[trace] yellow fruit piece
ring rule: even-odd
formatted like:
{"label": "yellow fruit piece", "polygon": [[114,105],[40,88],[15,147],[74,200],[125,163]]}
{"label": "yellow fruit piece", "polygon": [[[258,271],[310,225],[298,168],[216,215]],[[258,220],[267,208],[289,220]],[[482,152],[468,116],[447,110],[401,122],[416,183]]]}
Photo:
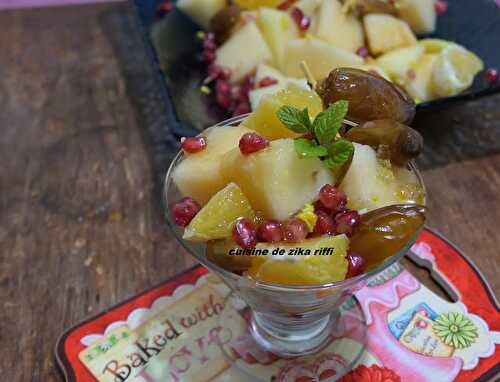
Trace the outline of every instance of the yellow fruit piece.
{"label": "yellow fruit piece", "polygon": [[324,0],[318,12],[317,11],[315,34],[322,39],[339,48],[355,53],[364,43],[364,35],[363,26],[360,20],[355,16],[351,14],[347,14],[342,10],[343,4],[338,0]]}
{"label": "yellow fruit piece", "polygon": [[234,222],[241,217],[255,220],[255,214],[250,203],[239,187],[234,183],[229,183],[226,187],[214,195],[210,200],[198,213],[186,228],[182,239],[194,241],[205,241],[230,237]]}
{"label": "yellow fruit piece", "polygon": [[295,84],[290,84],[284,89],[275,94],[271,94],[264,97],[260,102],[257,108],[242,124],[247,127],[272,140],[283,138],[288,138],[295,137],[299,135],[286,128],[278,118],[276,114],[281,106],[287,105],[296,107],[300,109],[308,108],[310,117],[314,118],[317,114],[323,110],[322,102],[319,96],[313,91],[306,90]]}
{"label": "yellow fruit piece", "polygon": [[411,46],[417,44],[417,39],[406,22],[390,15],[382,14],[370,14],[365,16],[363,20],[367,39],[370,51],[373,55],[379,55],[395,49]]}
{"label": "yellow fruit piece", "polygon": [[472,83],[475,75],[485,67],[480,58],[468,50],[458,45],[453,44],[444,48],[437,58],[432,71],[432,85],[434,93],[440,97],[452,96],[457,94],[468,88]]}
{"label": "yellow fruit piece", "polygon": [[290,40],[299,37],[299,31],[297,25],[288,13],[275,9],[263,7],[259,9],[257,23],[265,39],[273,54],[273,62],[276,68],[283,69],[285,57],[284,55],[286,43]]}
{"label": "yellow fruit piece", "polygon": [[242,8],[247,9],[256,9],[260,7],[275,7],[281,4],[282,0],[235,0],[234,2]]}
{"label": "yellow fruit piece", "polygon": [[322,40],[307,33],[305,38],[290,40],[285,49],[285,61],[284,74],[288,76],[299,78],[304,76],[300,67],[300,62],[305,61],[311,72],[314,79],[319,80],[325,78],[334,69],[340,67],[355,67],[363,64],[363,59],[355,53],[338,47],[332,44]]}
{"label": "yellow fruit piece", "polygon": [[266,62],[272,58],[272,52],[260,30],[257,26],[255,22],[249,22],[236,32],[223,44],[217,50],[215,63],[216,65],[230,69],[232,74],[230,80],[233,83],[241,80],[247,75],[253,72],[260,63]]}
{"label": "yellow fruit piece", "polygon": [[251,265],[251,256],[239,256],[231,255],[231,250],[242,250],[230,237],[226,239],[212,240],[207,243],[206,250],[206,255],[207,259],[227,270],[233,272],[240,273],[249,269]]}
{"label": "yellow fruit piece", "polygon": [[239,141],[242,135],[252,131],[242,126],[232,126],[230,127],[213,127],[206,130],[201,134],[207,138],[207,146],[203,151],[193,154],[185,154],[185,158],[182,161],[175,169],[173,175],[173,181],[183,196],[188,196],[193,198],[202,205],[208,202],[210,198],[227,184],[220,175],[220,162],[223,155],[234,148],[238,147]]}
{"label": "yellow fruit piece", "polygon": [[221,173],[227,183],[235,182],[249,199],[254,209],[263,213],[266,218],[271,219],[285,220],[300,211],[306,203],[310,203],[317,199],[320,189],[326,184],[334,184],[334,174],[317,158],[300,158],[296,153],[293,139],[279,139],[271,142],[269,147],[249,155],[242,155],[238,147],[226,154],[221,163]]}
{"label": "yellow fruit piece", "polygon": [[423,39],[418,42],[418,45],[423,47],[425,51],[425,53],[441,53],[442,50],[453,43],[449,41],[440,39]]}
{"label": "yellow fruit piece", "polygon": [[376,63],[380,66],[388,73],[392,80],[399,84],[403,84],[407,79],[407,72],[410,65],[421,57],[425,50],[424,46],[417,45],[414,46],[393,50],[377,58]]}
{"label": "yellow fruit piece", "polygon": [[[335,236],[324,236],[306,240],[298,244],[279,243],[269,244],[259,243],[255,249],[267,249],[269,254],[266,256],[252,257],[252,266],[247,273],[251,277],[258,280],[279,284],[290,285],[311,285],[322,284],[344,280],[348,267],[346,256],[349,244],[348,238],[344,235],[339,235]],[[310,255],[291,255],[291,251],[295,251],[299,248],[310,251]],[[274,256],[270,254],[278,247],[285,250],[286,255],[281,256],[279,255]],[[320,251],[325,248],[329,249],[329,254],[320,255]]]}
{"label": "yellow fruit piece", "polygon": [[438,56],[437,54],[429,54],[425,53],[414,62],[410,66],[409,70],[413,71],[414,75],[412,78],[408,77],[403,85],[405,89],[413,99],[422,102],[430,101],[436,97],[433,90],[432,83],[432,76],[434,65]]}
{"label": "yellow fruit piece", "polygon": [[315,213],[314,211],[314,207],[312,204],[308,203],[304,205],[304,208],[295,216],[299,219],[305,222],[309,232],[313,231],[317,221],[318,217]]}

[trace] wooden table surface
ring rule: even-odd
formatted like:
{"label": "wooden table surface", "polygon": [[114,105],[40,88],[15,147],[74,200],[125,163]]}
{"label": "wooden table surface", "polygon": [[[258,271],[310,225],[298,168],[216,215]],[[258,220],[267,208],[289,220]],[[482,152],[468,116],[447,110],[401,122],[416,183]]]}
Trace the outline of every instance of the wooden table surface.
{"label": "wooden table surface", "polygon": [[[53,349],[57,336],[67,327],[171,276],[195,263],[175,242],[162,221],[147,143],[137,122],[117,58],[99,23],[99,16],[109,5],[91,6],[0,12],[0,189],[0,370],[5,381],[60,381],[53,357]],[[472,258],[489,281],[496,295],[500,295],[500,236],[497,231],[500,218],[500,153],[428,170],[423,173],[428,189],[430,210],[429,225],[447,236]]]}

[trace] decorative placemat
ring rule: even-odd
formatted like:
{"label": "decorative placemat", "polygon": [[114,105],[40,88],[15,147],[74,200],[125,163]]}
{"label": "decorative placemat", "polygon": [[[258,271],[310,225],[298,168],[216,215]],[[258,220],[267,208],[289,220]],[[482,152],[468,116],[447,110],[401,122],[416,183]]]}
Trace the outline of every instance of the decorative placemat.
{"label": "decorative placemat", "polygon": [[[319,354],[291,359],[281,359],[258,348],[248,331],[247,318],[239,301],[229,298],[229,289],[214,275],[200,265],[169,280],[69,329],[58,339],[55,356],[68,382],[95,381],[103,382],[234,381],[312,382],[337,380],[336,369],[345,363],[344,354],[332,353],[329,345]],[[413,261],[431,265],[434,274],[446,283],[450,292],[459,298],[454,304],[444,300],[429,290],[398,263],[373,278],[350,299],[343,304],[341,319],[330,341],[342,341],[345,352],[360,350],[358,326],[350,313],[356,308],[362,308],[368,328],[366,348],[353,370],[340,378],[342,382],[360,381],[409,382],[486,381],[500,372],[500,309],[485,280],[470,260],[444,238],[426,229],[412,248]]]}

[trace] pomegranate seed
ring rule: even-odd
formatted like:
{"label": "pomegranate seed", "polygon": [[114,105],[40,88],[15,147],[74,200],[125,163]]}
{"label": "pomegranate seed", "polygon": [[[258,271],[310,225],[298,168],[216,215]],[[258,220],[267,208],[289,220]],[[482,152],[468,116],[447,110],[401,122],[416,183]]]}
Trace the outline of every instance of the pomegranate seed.
{"label": "pomegranate seed", "polygon": [[236,116],[246,114],[250,112],[251,112],[251,107],[249,103],[249,102],[244,101],[246,102],[242,102],[238,103],[233,112],[233,116]]}
{"label": "pomegranate seed", "polygon": [[175,204],[172,209],[172,215],[176,224],[183,227],[186,227],[200,210],[201,206],[193,199],[189,197],[185,197]]}
{"label": "pomegranate seed", "polygon": [[271,86],[278,83],[278,80],[269,76],[266,76],[259,81],[258,86],[260,88]]}
{"label": "pomegranate seed", "polygon": [[304,15],[303,11],[299,8],[296,7],[292,10],[291,15],[293,19],[299,28],[300,29],[304,31],[310,28],[311,21],[309,17]]}
{"label": "pomegranate seed", "polygon": [[215,41],[216,39],[215,33],[213,32],[209,32],[207,33],[206,34],[205,39]]}
{"label": "pomegranate seed", "polygon": [[216,82],[215,88],[216,96],[216,101],[220,106],[224,108],[229,109],[232,104],[231,86],[224,80],[218,79]]}
{"label": "pomegranate seed", "polygon": [[338,211],[346,207],[347,202],[347,198],[346,194],[342,191],[329,184],[325,184],[321,189],[319,193],[319,199],[322,204],[327,208],[334,211]]}
{"label": "pomegranate seed", "polygon": [[448,9],[448,4],[446,1],[438,0],[437,0],[435,4],[435,10],[437,14],[438,15],[440,16],[446,13]]}
{"label": "pomegranate seed", "polygon": [[193,137],[185,138],[181,140],[181,146],[184,151],[188,153],[196,153],[201,151],[205,149],[207,145],[207,142],[206,137],[202,136],[196,136],[198,137]]}
{"label": "pomegranate seed", "polygon": [[220,79],[216,81],[216,83],[215,90],[217,94],[226,94],[230,95],[231,93],[231,87],[229,83],[224,80]]}
{"label": "pomegranate seed", "polygon": [[232,236],[235,242],[241,247],[245,249],[251,249],[255,248],[256,242],[257,232],[253,223],[249,219],[245,218],[241,218],[236,221],[232,231]]}
{"label": "pomegranate seed", "polygon": [[368,57],[369,55],[369,51],[367,47],[360,47],[356,52],[356,54],[364,59]]}
{"label": "pomegranate seed", "polygon": [[287,10],[298,0],[286,0],[278,6],[278,9],[283,10]]}
{"label": "pomegranate seed", "polygon": [[334,234],[335,229],[334,228],[334,221],[332,217],[331,217],[329,213],[320,210],[316,212],[316,214],[318,218],[316,222],[316,224],[314,228],[314,233],[321,234],[326,234],[330,235]]}
{"label": "pomegranate seed", "polygon": [[346,257],[346,258],[348,262],[348,270],[346,276],[346,278],[348,278],[356,276],[361,274],[365,271],[366,265],[364,258],[360,255],[352,251],[349,251]]}
{"label": "pomegranate seed", "polygon": [[213,51],[217,49],[217,45],[215,41],[206,38],[203,42],[203,49],[211,51]]}
{"label": "pomegranate seed", "polygon": [[411,69],[408,69],[406,72],[407,77],[411,80],[415,80],[416,76],[416,74],[415,70]]}
{"label": "pomegranate seed", "polygon": [[498,83],[499,79],[499,74],[497,69],[491,68],[487,70],[486,73],[485,77],[487,82],[491,85]]}
{"label": "pomegranate seed", "polygon": [[313,203],[313,204],[316,214],[318,211],[322,211],[326,213],[331,214],[331,210],[324,206],[322,202],[319,200]]}
{"label": "pomegranate seed", "polygon": [[158,6],[157,10],[160,15],[162,16],[167,14],[175,8],[175,4],[172,2],[169,1],[162,3]]}
{"label": "pomegranate seed", "polygon": [[214,51],[208,50],[204,50],[202,54],[202,60],[206,63],[210,63],[216,60],[216,55]]}
{"label": "pomegranate seed", "polygon": [[308,231],[306,224],[301,219],[295,218],[286,223],[284,227],[284,235],[285,241],[296,243],[303,241],[307,237]]}
{"label": "pomegranate seed", "polygon": [[271,243],[282,241],[284,236],[283,232],[282,225],[279,221],[273,220],[265,220],[260,226],[257,232],[257,236],[260,241]]}
{"label": "pomegranate seed", "polygon": [[360,220],[360,216],[357,211],[346,210],[338,213],[335,217],[336,234],[346,234],[349,238],[354,232],[354,228],[358,225]]}
{"label": "pomegranate seed", "polygon": [[239,143],[239,147],[242,154],[247,155],[259,151],[263,149],[269,145],[269,140],[266,138],[259,135],[255,133],[245,133],[240,139]]}

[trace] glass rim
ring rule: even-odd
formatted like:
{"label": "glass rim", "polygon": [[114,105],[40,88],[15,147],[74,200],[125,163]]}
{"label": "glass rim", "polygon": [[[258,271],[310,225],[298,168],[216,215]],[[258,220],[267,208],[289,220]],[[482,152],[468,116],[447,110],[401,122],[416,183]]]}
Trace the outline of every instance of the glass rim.
{"label": "glass rim", "polygon": [[[406,244],[403,248],[396,253],[383,261],[376,267],[360,275],[339,281],[322,284],[292,285],[280,284],[263,281],[240,275],[227,270],[220,266],[208,260],[204,254],[200,254],[193,251],[185,244],[185,240],[177,234],[176,228],[178,228],[172,220],[170,212],[170,203],[173,202],[168,200],[168,190],[171,183],[173,170],[184,155],[181,148],[172,160],[167,171],[163,184],[162,203],[166,220],[168,225],[176,239],[186,251],[196,258],[199,262],[210,270],[223,275],[235,281],[240,281],[250,283],[257,287],[263,288],[269,290],[274,290],[295,292],[300,291],[308,292],[315,291],[320,291],[333,288],[346,289],[354,285],[363,280],[367,280],[386,269],[404,256],[424,228],[424,224]],[[247,113],[239,116],[233,117],[216,124],[208,128],[217,127],[230,126],[245,119],[251,113]],[[417,178],[419,185],[422,187],[425,198],[426,191],[422,176],[415,163],[411,160],[408,165]],[[358,124],[348,121],[343,121],[350,126],[355,126]],[[424,204],[423,208],[429,209]]]}

